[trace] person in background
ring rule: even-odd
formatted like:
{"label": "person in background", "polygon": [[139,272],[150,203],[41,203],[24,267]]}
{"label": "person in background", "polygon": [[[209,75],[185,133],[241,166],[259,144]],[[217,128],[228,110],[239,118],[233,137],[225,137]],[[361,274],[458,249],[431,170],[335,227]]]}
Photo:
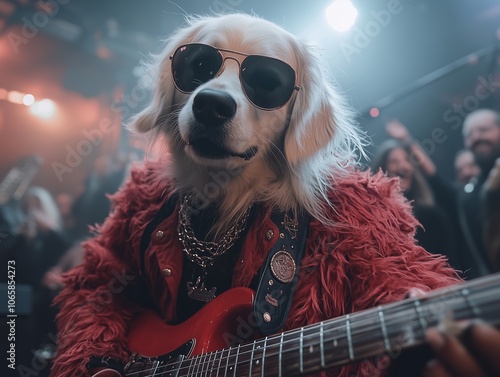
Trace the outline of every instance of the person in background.
{"label": "person in background", "polygon": [[480,167],[476,164],[473,153],[469,150],[465,149],[461,149],[456,155],[454,163],[456,179],[457,186],[467,192],[471,192],[473,188],[477,181],[477,178],[480,173]]}
{"label": "person in background", "polygon": [[[25,220],[13,246],[0,256],[4,259],[16,261],[16,285],[26,285],[31,287],[32,296],[31,305],[31,314],[18,322],[19,326],[17,336],[19,347],[19,360],[30,365],[33,358],[50,359],[53,355],[53,342],[49,338],[56,333],[54,321],[57,310],[50,304],[58,291],[44,285],[42,279],[46,271],[55,265],[70,245],[70,241],[64,236],[61,215],[51,194],[45,189],[41,187],[30,187],[22,199],[22,204]],[[45,349],[47,344],[51,344],[51,349]],[[6,261],[1,265],[7,265]]]}
{"label": "person in background", "polygon": [[105,194],[110,194],[115,192],[121,183],[122,177],[115,178],[114,173],[114,165],[112,157],[107,155],[102,155],[96,159],[90,172],[85,181],[85,187],[83,193],[74,201],[72,210],[77,223],[77,231],[78,239],[85,239],[90,235],[89,230],[89,226],[94,226],[103,222],[109,212],[110,208],[109,201]]}
{"label": "person in background", "polygon": [[115,193],[123,182],[128,173],[127,168],[127,161],[121,156],[102,155],[95,160],[94,165],[85,182],[85,188],[82,194],[73,203],[72,209],[73,215],[76,220],[76,231],[77,239],[81,241],[89,237],[92,233],[90,229],[95,226],[103,223],[111,208],[108,196]]}
{"label": "person in background", "polygon": [[397,140],[389,140],[380,145],[372,163],[372,171],[376,174],[381,168],[389,177],[398,177],[400,182],[400,188],[406,198],[412,201],[413,213],[422,226],[417,229],[416,238],[419,244],[428,251],[435,254],[442,254],[447,256],[451,265],[460,270],[461,262],[456,251],[451,223],[445,212],[436,202],[435,196],[420,167],[412,162],[408,145]]}
{"label": "person in background", "polygon": [[[462,223],[463,219],[460,213],[458,203],[460,194],[463,190],[459,190],[453,185],[440,178],[435,165],[431,159],[415,140],[413,140],[408,130],[401,122],[395,120],[390,122],[386,126],[386,131],[390,137],[397,140],[406,146],[411,161],[413,166],[418,167],[431,190],[434,198],[438,206],[445,214],[451,227],[451,232],[449,236],[453,238],[450,242],[450,247],[454,247],[453,255],[458,268],[465,272],[465,278],[472,279],[485,275],[490,272],[485,261],[481,256],[479,252],[473,248],[467,240],[468,236],[463,230]],[[474,174],[473,170],[468,174]],[[425,223],[421,224],[425,227]]]}
{"label": "person in background", "polygon": [[61,194],[57,197],[59,206],[64,217],[66,226],[65,231],[72,237],[73,245],[65,252],[56,265],[46,272],[43,278],[43,283],[46,287],[60,290],[63,286],[62,282],[64,273],[79,265],[83,260],[84,249],[81,244],[89,234],[89,228],[100,225],[108,215],[111,208],[108,196],[115,193],[129,175],[132,164],[140,158],[135,152],[130,154],[113,157],[106,155],[99,157],[94,164],[94,169],[88,177],[85,183],[86,190],[74,201],[68,194]]}
{"label": "person in background", "polygon": [[65,232],[69,235],[73,242],[72,246],[62,255],[57,264],[45,273],[43,279],[43,284],[54,289],[62,289],[62,281],[64,273],[77,266],[82,262],[84,251],[81,243],[92,233],[92,228],[100,226],[111,210],[110,202],[108,196],[114,194],[127,178],[132,164],[140,158],[137,154],[132,152],[126,155],[121,153],[117,156],[103,155],[96,159],[92,170],[85,181],[83,191],[75,200],[67,193],[59,194],[56,199],[63,219]]}
{"label": "person in background", "polygon": [[487,179],[484,185],[485,214],[484,231],[484,235],[486,250],[489,258],[492,263],[492,268],[494,272],[500,271],[500,158],[497,159],[494,167],[490,171]]}
{"label": "person in background", "polygon": [[463,125],[463,134],[465,147],[472,152],[475,160],[480,169],[477,183],[472,191],[461,196],[460,207],[463,229],[469,236],[469,243],[486,262],[491,271],[500,271],[500,145],[500,113],[490,109],[479,109],[469,114],[465,119]]}
{"label": "person in background", "polygon": [[73,201],[74,203],[74,197],[68,193],[65,192],[58,194],[55,198],[62,220],[63,228],[65,232],[69,237],[73,239],[76,235],[75,233],[76,221],[75,217],[72,211]]}

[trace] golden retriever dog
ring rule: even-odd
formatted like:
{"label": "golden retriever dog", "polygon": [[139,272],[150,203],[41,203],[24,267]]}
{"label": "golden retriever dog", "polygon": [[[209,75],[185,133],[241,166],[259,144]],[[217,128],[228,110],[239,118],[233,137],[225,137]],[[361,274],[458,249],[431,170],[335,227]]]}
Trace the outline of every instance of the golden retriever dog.
{"label": "golden retriever dog", "polygon": [[[162,322],[181,325],[176,332],[182,339],[188,330],[182,322],[190,318],[206,327],[212,319],[200,309],[209,301],[232,288],[249,287],[268,294],[254,305],[284,308],[283,300],[290,304],[276,328],[287,331],[403,299],[413,287],[426,291],[457,283],[461,280],[442,256],[431,255],[415,243],[414,234],[417,223],[395,180],[358,170],[358,159],[365,143],[349,107],[329,81],[313,49],[273,23],[251,16],[231,13],[223,16],[191,18],[186,27],[174,33],[150,67],[156,86],[151,104],[130,121],[128,128],[157,140],[167,139],[166,159],[132,171],[130,179],[112,199],[114,208],[94,239],[85,242],[86,260],[65,277],[65,287],[54,302],[61,307],[58,317],[58,354],[52,367],[52,376],[69,377],[110,367],[110,359],[123,366],[130,355],[128,337],[132,317],[145,306],[156,308]],[[336,355],[346,355],[347,344],[333,331],[323,360],[305,374],[339,364]],[[377,376],[382,370],[370,371],[364,363],[335,370],[334,376]],[[360,355],[349,334],[350,353],[342,363],[353,363],[366,349],[363,342]],[[296,375],[298,366],[297,355],[282,364]],[[263,269],[271,270],[273,276],[254,283]],[[261,321],[272,321],[268,311],[254,317]],[[140,336],[145,347],[155,344],[148,335]],[[293,249],[303,254],[296,264],[289,251]],[[303,239],[303,250],[296,250],[292,239]],[[118,280],[125,283],[116,288],[117,271],[123,271]],[[169,330],[165,342],[176,337]],[[305,211],[310,216],[302,222]],[[295,278],[295,288],[288,285]],[[149,347],[145,354],[155,353]]]}
{"label": "golden retriever dog", "polygon": [[332,180],[345,173],[355,162],[356,150],[361,149],[363,143],[348,106],[324,75],[324,69],[310,47],[271,22],[244,14],[232,14],[219,17],[191,18],[188,27],[176,33],[150,68],[157,80],[154,101],[131,121],[130,128],[141,133],[154,131],[166,134],[175,169],[172,173],[179,190],[195,190],[199,207],[214,203],[219,209],[219,216],[214,231],[223,231],[233,224],[249,205],[255,202],[262,202],[282,210],[304,208],[315,217],[326,222],[323,205]]}

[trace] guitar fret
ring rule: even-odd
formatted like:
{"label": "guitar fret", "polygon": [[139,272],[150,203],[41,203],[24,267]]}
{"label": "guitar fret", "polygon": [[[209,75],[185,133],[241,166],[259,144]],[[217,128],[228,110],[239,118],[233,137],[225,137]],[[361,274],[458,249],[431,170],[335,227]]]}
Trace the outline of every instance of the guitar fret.
{"label": "guitar fret", "polygon": [[231,349],[231,345],[228,350],[228,354],[226,358],[226,363],[224,377],[227,377],[227,373],[228,369],[229,360]]}
{"label": "guitar fret", "polygon": [[202,370],[202,356],[200,356],[202,355],[198,356],[198,363],[195,375],[196,377]]}
{"label": "guitar fret", "polygon": [[299,360],[300,368],[300,372],[303,373],[303,326],[300,331],[300,336],[299,353],[300,355]]}
{"label": "guitar fret", "polygon": [[190,360],[190,364],[188,368],[187,376],[191,376],[193,375],[196,362],[195,357],[191,357]]}
{"label": "guitar fret", "polygon": [[346,316],[346,328],[348,344],[349,352],[349,357],[351,361],[354,361],[354,355],[353,344],[352,340],[351,331],[350,316],[348,313]]}
{"label": "guitar fret", "polygon": [[191,360],[190,366],[188,372],[188,376],[194,375],[194,373],[196,366],[196,357],[192,357]]}
{"label": "guitar fret", "polygon": [[465,300],[467,304],[471,309],[473,314],[476,318],[479,318],[481,315],[481,310],[471,301],[470,296],[470,291],[467,289],[465,288],[461,290],[461,293]]}
{"label": "guitar fret", "polygon": [[[206,377],[210,376],[210,377],[212,376],[213,366],[211,359],[212,354],[208,354],[208,363],[206,367]],[[210,365],[210,369],[208,368]]]}
{"label": "guitar fret", "polygon": [[214,370],[216,373],[217,369],[215,365],[217,359],[217,355],[218,351],[217,349],[216,351],[211,353],[213,355],[213,359],[210,363],[211,367],[210,368],[210,372],[209,376],[212,377]]}
{"label": "guitar fret", "polygon": [[421,303],[419,299],[416,299],[414,302],[415,308],[418,318],[419,321],[422,328],[422,333],[424,333],[427,327],[427,322],[424,318],[422,312],[422,308]]}
{"label": "guitar fret", "polygon": [[217,372],[216,377],[219,377],[219,373],[220,369],[223,356],[224,350],[225,349],[221,350],[221,354],[219,358],[219,362],[217,368]]}
{"label": "guitar fret", "polygon": [[203,377],[207,377],[208,367],[207,357],[209,357],[209,354],[203,354],[203,360],[201,365],[200,376]]}
{"label": "guitar fret", "polygon": [[[169,373],[169,368],[164,362],[159,360],[158,363],[157,375],[159,376],[163,376],[168,373]],[[177,362],[173,364],[171,370],[170,368],[170,372],[175,371],[178,375],[182,367],[185,358],[181,357],[178,362]]]}
{"label": "guitar fret", "polygon": [[391,350],[390,343],[388,336],[388,333],[385,321],[383,309],[380,305],[378,308],[378,312],[381,324],[384,341],[384,344],[386,351],[390,351]]}
{"label": "guitar fret", "polygon": [[237,365],[240,349],[240,344],[238,344],[237,350],[236,357],[234,365],[234,370],[233,377],[236,377],[236,373]]}
{"label": "guitar fret", "polygon": [[325,368],[325,362],[324,343],[324,337],[323,320],[320,324],[320,352],[321,364],[321,368]]}
{"label": "guitar fret", "polygon": [[197,355],[194,359],[193,371],[193,375],[196,376],[197,372],[197,371],[199,368],[199,363],[200,357],[198,356]]}
{"label": "guitar fret", "polygon": [[250,358],[249,376],[250,377],[252,376],[253,358],[255,347],[256,341],[253,342],[252,350]]}
{"label": "guitar fret", "polygon": [[151,371],[152,371],[150,375],[153,377],[155,376],[159,365],[159,361],[154,361],[152,364],[152,366]]}
{"label": "guitar fret", "polygon": [[279,359],[278,372],[278,376],[281,377],[282,375],[282,357],[283,341],[284,333],[281,333],[280,339],[279,352]]}
{"label": "guitar fret", "polygon": [[265,356],[267,343],[268,337],[266,336],[264,340],[263,350],[262,357],[261,375],[261,377],[264,377],[265,361]]}
{"label": "guitar fret", "polygon": [[346,333],[345,326],[338,326],[345,321],[341,321],[337,320],[333,323],[330,321],[324,322],[324,340],[325,362],[326,366],[332,366],[341,365],[342,362],[349,360],[349,347]]}
{"label": "guitar fret", "polygon": [[206,371],[207,359],[207,353],[203,354],[201,363],[200,364],[200,376],[202,375],[203,371]]}
{"label": "guitar fret", "polygon": [[188,366],[187,376],[190,376],[191,374],[191,369],[193,365],[193,363],[195,359],[193,358],[191,358],[190,361],[189,368]]}

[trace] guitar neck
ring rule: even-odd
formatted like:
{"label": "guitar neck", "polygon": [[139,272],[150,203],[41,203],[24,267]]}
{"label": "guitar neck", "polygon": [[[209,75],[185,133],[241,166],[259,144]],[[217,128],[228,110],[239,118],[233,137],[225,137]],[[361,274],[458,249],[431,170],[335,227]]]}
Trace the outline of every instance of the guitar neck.
{"label": "guitar neck", "polygon": [[395,358],[405,349],[420,345],[425,342],[425,331],[442,323],[451,317],[457,322],[478,318],[496,326],[500,325],[500,274],[495,274],[460,285],[434,292],[421,299],[409,299],[308,326],[240,345],[183,360],[177,364],[176,373],[172,374],[173,368],[161,367],[156,371],[155,376],[169,375],[189,376],[300,376],[326,369],[345,365],[366,359],[384,355]]}

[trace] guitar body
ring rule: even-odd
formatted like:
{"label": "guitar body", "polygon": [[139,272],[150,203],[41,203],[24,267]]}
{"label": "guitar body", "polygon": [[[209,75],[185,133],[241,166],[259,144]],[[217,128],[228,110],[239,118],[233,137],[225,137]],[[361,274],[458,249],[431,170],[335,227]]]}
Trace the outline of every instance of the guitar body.
{"label": "guitar body", "polygon": [[128,335],[129,339],[129,350],[134,353],[151,358],[171,353],[194,339],[194,343],[184,349],[191,348],[186,356],[196,356],[220,349],[227,348],[250,338],[254,338],[258,335],[252,324],[255,324],[252,318],[254,295],[254,291],[248,288],[237,288],[228,291],[217,297],[193,316],[181,324],[173,326],[167,324],[155,313],[151,311],[146,311],[134,319]]}

